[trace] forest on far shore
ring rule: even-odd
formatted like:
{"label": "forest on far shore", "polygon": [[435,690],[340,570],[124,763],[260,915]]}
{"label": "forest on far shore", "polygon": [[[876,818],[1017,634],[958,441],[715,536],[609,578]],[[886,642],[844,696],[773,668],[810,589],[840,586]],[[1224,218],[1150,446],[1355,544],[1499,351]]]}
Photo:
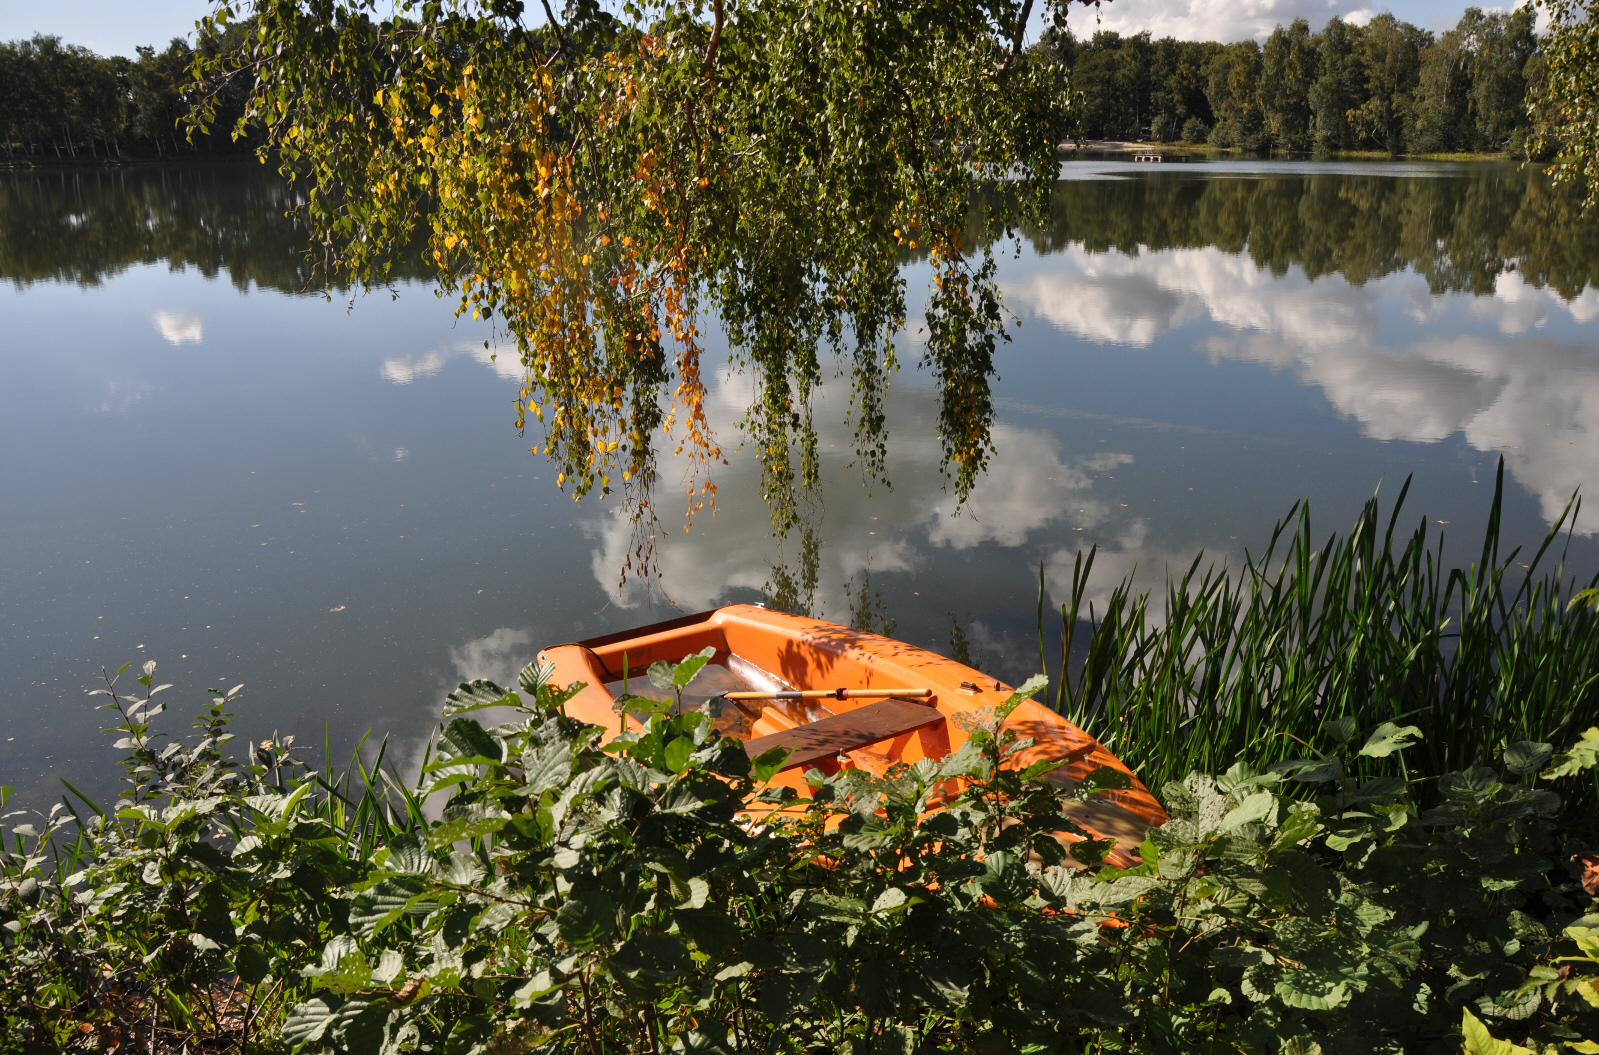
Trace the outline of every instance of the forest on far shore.
{"label": "forest on far shore", "polygon": [[[188,97],[195,87],[190,68],[195,48],[182,38],[174,38],[163,51],[139,46],[136,59],[100,56],[86,47],[65,43],[57,36],[37,35],[30,39],[0,42],[0,141],[7,162],[159,158],[236,152],[253,148],[253,144],[235,143],[229,133],[244,104],[245,85],[223,89],[217,135],[196,136],[191,144],[181,120],[189,109]],[[244,29],[236,24],[222,35],[202,36],[196,47],[207,55],[235,46]]]}
{"label": "forest on far shore", "polygon": [[1050,30],[1037,45],[1071,73],[1073,138],[1202,143],[1254,152],[1380,151],[1396,154],[1523,151],[1529,127],[1528,94],[1544,71],[1531,4],[1507,14],[1469,8],[1453,29],[1439,35],[1381,13],[1363,27],[1335,18],[1315,34],[1304,18],[1276,29],[1263,45],[1251,39],[1233,44],[1154,39],[1147,32],[1126,36],[1104,30],[1083,41],[1068,31]]}
{"label": "forest on far shore", "polygon": [[[1276,29],[1265,42],[1193,42],[1101,31],[1082,41],[1065,29],[1049,29],[1034,49],[1070,73],[1067,138],[1201,143],[1253,152],[1381,151],[1396,154],[1502,151],[1522,155],[1529,128],[1528,99],[1545,66],[1529,4],[1508,14],[1469,8],[1454,28],[1438,35],[1382,13],[1362,27],[1336,18],[1314,34],[1304,18]],[[225,89],[214,134],[189,141],[180,121],[188,109],[194,48],[176,38],[163,51],[141,46],[135,59],[103,55],[43,35],[0,44],[0,138],[7,161],[62,161],[225,153],[251,148],[226,135],[243,107],[244,84]],[[201,38],[196,47],[207,55],[231,48],[246,24],[234,24],[225,34]]]}

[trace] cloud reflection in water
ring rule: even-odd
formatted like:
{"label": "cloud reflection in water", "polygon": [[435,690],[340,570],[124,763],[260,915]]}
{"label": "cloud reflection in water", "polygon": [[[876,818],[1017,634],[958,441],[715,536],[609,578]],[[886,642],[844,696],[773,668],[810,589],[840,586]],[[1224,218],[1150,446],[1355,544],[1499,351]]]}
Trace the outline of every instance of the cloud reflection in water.
{"label": "cloud reflection in water", "polygon": [[[1311,281],[1295,267],[1278,276],[1243,256],[1212,247],[1138,253],[1090,253],[1075,245],[1063,253],[1029,259],[1005,279],[1007,299],[1076,336],[1096,342],[1146,346],[1189,322],[1209,320],[1221,329],[1193,345],[1213,361],[1235,360],[1294,370],[1304,383],[1317,385],[1340,414],[1358,423],[1362,436],[1381,441],[1438,442],[1458,433],[1476,450],[1504,454],[1513,477],[1537,496],[1545,519],[1556,517],[1575,487],[1599,494],[1599,350],[1591,343],[1529,333],[1561,322],[1560,330],[1599,320],[1599,291],[1590,287],[1569,301],[1510,272],[1498,276],[1492,296],[1433,295],[1420,277],[1406,271],[1357,286],[1336,274]],[[1458,336],[1435,336],[1398,346],[1378,342],[1387,305],[1434,329],[1467,329]],[[1477,332],[1484,321],[1497,329],[1499,336]]]}
{"label": "cloud reflection in water", "polygon": [[[1094,474],[1131,462],[1131,454],[1099,451],[1090,459],[1072,458],[1050,432],[1000,422],[994,429],[995,456],[968,503],[958,514],[940,469],[942,454],[932,425],[936,418],[935,389],[903,374],[891,388],[888,401],[892,488],[874,487],[869,495],[849,465],[854,433],[845,416],[842,382],[825,387],[816,402],[816,420],[823,457],[825,520],[815,612],[837,620],[848,616],[847,584],[864,572],[921,572],[937,561],[937,549],[966,550],[987,544],[1016,548],[1050,524],[1070,529],[1096,526],[1110,517],[1110,503],[1093,495]],[[760,467],[752,457],[731,457],[717,476],[719,498],[715,518],[703,514],[685,536],[674,523],[665,524],[658,551],[661,593],[690,612],[722,603],[734,588],[760,590],[771,578],[774,552],[768,533],[770,514],[760,497]],[[616,576],[631,543],[631,526],[614,509],[584,525],[596,542],[591,564],[595,578],[617,607],[636,607],[648,600],[647,586],[634,581],[620,586]],[[752,393],[747,377],[722,371],[707,407],[718,436],[731,437]],[[686,475],[686,462],[664,457],[660,476],[664,483]]]}

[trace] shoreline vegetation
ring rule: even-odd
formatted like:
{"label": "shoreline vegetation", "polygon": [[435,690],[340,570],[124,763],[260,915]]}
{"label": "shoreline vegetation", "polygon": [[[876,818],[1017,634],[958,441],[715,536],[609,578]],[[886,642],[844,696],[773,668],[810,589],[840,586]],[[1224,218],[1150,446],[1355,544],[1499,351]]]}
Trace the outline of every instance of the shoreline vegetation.
{"label": "shoreline vegetation", "polygon": [[[1300,510],[1286,520],[1290,549],[1243,569],[1173,578],[1163,625],[1123,588],[1104,614],[1079,608],[1094,555],[1084,554],[1059,646],[1072,677],[1030,679],[952,756],[886,772],[809,773],[808,797],[769,785],[782,751],[752,759],[705,714],[628,696],[646,727],[600,746],[606,732],[564,716],[573,689],[530,664],[512,689],[477,680],[452,691],[418,773],[401,774],[380,744],[316,766],[290,736],[240,745],[228,730],[243,687],[213,691],[182,741],[157,731],[167,701],[150,660],[129,692],[123,667],[97,690],[124,758],[117,800],[99,803],[70,784],[60,806],[0,825],[0,1051],[397,1053],[932,1052],[1454,1052],[1583,1055],[1599,1036],[1599,592],[1540,564],[1556,551],[1562,518],[1514,591],[1499,586],[1519,555],[1498,553],[1498,492],[1479,560],[1447,570],[1422,531],[1395,545],[1402,496],[1385,519],[1374,500],[1350,531],[1316,547]],[[1130,870],[1102,864],[1107,844],[1080,836],[1066,808],[1115,790],[1117,773],[1100,770],[1063,795],[1039,763],[1021,771],[1007,760],[1024,745],[1000,723],[1027,694],[1040,694],[1134,760],[1173,818],[1147,835]],[[1267,720],[1216,753],[1184,747],[1257,719]],[[688,686],[704,660],[689,656],[661,679]],[[1141,703],[1104,691],[1121,676]]]}
{"label": "shoreline vegetation", "polygon": [[[1315,34],[1304,18],[1276,28],[1264,44],[1251,40],[1228,44],[1099,31],[1081,41],[1068,30],[1050,27],[1031,49],[1060,71],[1067,86],[1067,141],[1159,147],[1167,151],[1213,148],[1254,156],[1481,158],[1528,156],[1529,93],[1544,76],[1545,63],[1529,5],[1508,14],[1469,8],[1454,28],[1438,35],[1382,13],[1363,26],[1335,19]],[[217,108],[212,125],[230,131],[244,111],[245,92],[194,81],[195,66],[240,48],[252,24],[246,20],[206,31],[195,46],[175,37],[162,51],[140,46],[136,59],[103,56],[50,35],[0,43],[0,137],[6,166],[109,165],[174,158],[249,154],[262,144],[185,128],[194,98],[208,95]]]}
{"label": "shoreline vegetation", "polygon": [[113,166],[141,162],[249,156],[261,144],[257,138],[233,139],[227,135],[189,135],[186,126],[196,92],[207,92],[225,113],[235,119],[243,113],[244,95],[240,90],[197,83],[191,70],[196,61],[238,49],[245,29],[238,25],[220,33],[204,32],[194,47],[182,38],[173,38],[164,50],[140,46],[136,58],[104,56],[55,36],[38,34],[30,39],[0,42],[0,166],[19,169],[71,166]]}
{"label": "shoreline vegetation", "polygon": [[[1415,154],[1393,154],[1383,150],[1342,150],[1323,152],[1249,152],[1237,147],[1214,146],[1207,143],[1111,140],[1084,140],[1080,142],[1067,140],[1059,144],[1064,160],[1092,159],[1139,153],[1156,153],[1164,155],[1190,155],[1201,158],[1221,160],[1269,158],[1302,161],[1348,161],[1353,160],[1479,162],[1494,163],[1525,162],[1529,159],[1503,151],[1445,151]],[[1548,165],[1532,160],[1533,169],[1544,172]]]}
{"label": "shoreline vegetation", "polygon": [[1469,7],[1452,29],[1438,35],[1383,12],[1361,26],[1334,17],[1317,33],[1303,17],[1276,28],[1263,43],[1251,40],[1225,44],[1099,31],[1083,41],[1066,29],[1050,27],[1036,46],[1069,75],[1068,128],[1072,139],[1127,140],[1234,148],[1247,152],[1332,155],[1348,151],[1373,151],[1392,156],[1487,152],[1526,156],[1533,117],[1531,104],[1546,74],[1543,42],[1534,32],[1535,8],[1527,5],[1508,14]]}

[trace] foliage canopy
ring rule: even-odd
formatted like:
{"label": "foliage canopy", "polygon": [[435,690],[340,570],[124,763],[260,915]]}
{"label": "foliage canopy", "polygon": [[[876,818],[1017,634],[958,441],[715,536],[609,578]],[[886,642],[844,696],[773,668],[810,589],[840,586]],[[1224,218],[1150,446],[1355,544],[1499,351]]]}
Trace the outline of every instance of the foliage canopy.
{"label": "foliage canopy", "polygon": [[1550,17],[1550,33],[1543,46],[1548,66],[1532,102],[1537,137],[1543,150],[1558,151],[1556,158],[1559,176],[1587,184],[1587,207],[1599,206],[1599,6],[1591,0],[1537,0]]}
{"label": "foliage canopy", "polygon": [[628,2],[614,12],[581,1],[529,28],[519,2],[401,2],[394,18],[369,0],[226,0],[207,21],[214,32],[248,15],[248,44],[238,53],[198,61],[196,74],[209,85],[251,84],[239,131],[261,128],[291,176],[307,181],[316,258],[332,280],[382,284],[396,252],[417,234],[461,310],[499,320],[528,370],[517,413],[544,423],[541,444],[577,493],[624,491],[640,524],[651,515],[656,432],[663,429],[695,462],[688,512],[715,493],[709,473],[724,454],[704,415],[706,320],[714,311],[759,392],[742,423],[764,466],[764,490],[780,531],[792,523],[797,495],[817,481],[817,454],[808,403],[823,370],[819,344],[839,350],[852,371],[858,455],[869,478],[883,474],[883,392],[907,316],[903,253],[924,250],[933,269],[924,357],[943,395],[939,429],[957,493],[967,494],[988,458],[993,354],[1007,323],[988,254],[962,237],[975,187],[1003,179],[1010,190],[984,207],[1001,230],[1043,211],[1056,169],[1060,71],[1021,45],[1033,0],[892,0]]}

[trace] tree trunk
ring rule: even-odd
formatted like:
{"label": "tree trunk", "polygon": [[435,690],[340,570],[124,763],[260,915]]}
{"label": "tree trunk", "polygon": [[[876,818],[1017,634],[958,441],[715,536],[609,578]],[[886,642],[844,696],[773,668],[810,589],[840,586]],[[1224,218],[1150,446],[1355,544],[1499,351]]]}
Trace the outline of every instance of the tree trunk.
{"label": "tree trunk", "polygon": [[66,125],[64,128],[68,150],[73,159],[77,159],[77,149],[71,135],[70,125]]}
{"label": "tree trunk", "polygon": [[60,144],[52,136],[52,143],[59,161],[61,158]]}
{"label": "tree trunk", "polygon": [[119,139],[114,133],[112,141],[116,156],[120,160],[121,158]]}

